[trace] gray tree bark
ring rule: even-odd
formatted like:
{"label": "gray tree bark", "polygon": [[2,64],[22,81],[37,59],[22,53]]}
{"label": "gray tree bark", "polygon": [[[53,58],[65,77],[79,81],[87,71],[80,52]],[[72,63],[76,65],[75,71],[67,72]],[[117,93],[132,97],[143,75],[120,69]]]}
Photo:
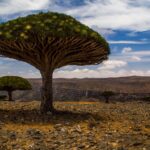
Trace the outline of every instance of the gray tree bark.
{"label": "gray tree bark", "polygon": [[42,77],[42,88],[41,95],[42,97],[40,109],[41,113],[47,113],[49,111],[53,113],[54,112],[53,101],[53,95],[52,80],[52,76],[53,72],[46,71],[48,72],[43,72],[41,73]]}
{"label": "gray tree bark", "polygon": [[10,89],[8,92],[8,99],[9,101],[13,101],[12,96],[12,91]]}

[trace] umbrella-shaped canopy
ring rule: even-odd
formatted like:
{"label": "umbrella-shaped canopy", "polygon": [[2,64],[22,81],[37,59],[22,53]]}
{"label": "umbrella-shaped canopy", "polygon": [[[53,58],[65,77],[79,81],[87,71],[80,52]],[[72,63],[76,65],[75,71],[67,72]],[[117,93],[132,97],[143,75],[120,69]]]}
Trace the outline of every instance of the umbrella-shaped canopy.
{"label": "umbrella-shaped canopy", "polygon": [[[82,24],[72,17],[64,14],[50,12],[47,13],[43,13],[32,15],[25,17],[15,19],[7,22],[0,25],[0,54],[7,57],[12,58],[26,62],[34,66],[40,70],[43,79],[43,83],[44,91],[46,88],[49,93],[51,92],[47,89],[51,86],[46,85],[51,82],[50,81],[49,77],[55,69],[67,65],[85,65],[98,64],[107,58],[108,54],[110,53],[108,44],[103,37],[102,37],[96,32],[91,29],[87,26]],[[43,99],[52,99],[47,95],[51,94],[45,94],[45,90]]]}
{"label": "umbrella-shaped canopy", "polygon": [[4,23],[0,25],[0,54],[9,57],[21,60],[30,63],[39,69],[45,64],[41,65],[41,60],[44,64],[43,58],[44,60],[43,55],[47,55],[48,58],[51,64],[52,69],[58,68],[67,65],[81,65],[96,64],[107,58],[107,56],[109,53],[109,47],[106,41],[99,34],[88,27],[82,24],[73,18],[67,15],[56,13],[48,12],[50,13],[42,13],[34,15],[30,15],[26,17],[20,18]]}

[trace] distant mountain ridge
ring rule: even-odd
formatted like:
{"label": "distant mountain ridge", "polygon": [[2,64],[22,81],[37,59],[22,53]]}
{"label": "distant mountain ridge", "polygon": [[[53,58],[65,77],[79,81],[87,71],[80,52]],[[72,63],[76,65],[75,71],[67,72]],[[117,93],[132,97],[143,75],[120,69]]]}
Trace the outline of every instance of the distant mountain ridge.
{"label": "distant mountain ridge", "polygon": [[[129,96],[125,99],[128,99],[128,97],[139,97],[139,98],[145,95],[150,95],[150,77],[130,76],[132,77],[107,78],[87,78],[79,79],[75,78],[71,79],[67,79],[61,78],[53,79],[53,83],[54,99],[57,100],[80,100],[84,98],[84,99],[93,98],[101,99],[100,93],[104,91],[113,91],[117,93],[126,93],[126,94],[121,96],[124,98],[127,94]],[[41,92],[42,80],[40,79],[31,78],[27,80],[29,80],[33,87],[33,91],[18,91],[14,93],[14,95],[16,99],[30,100],[40,100],[41,97],[40,90]]]}
{"label": "distant mountain ridge", "polygon": [[[150,93],[150,77],[144,77],[134,76],[130,76],[132,77],[128,77],[110,78],[87,78],[79,79],[75,78],[71,79],[67,79],[61,78],[53,79],[54,87],[56,86],[57,87],[58,85],[64,88],[68,88],[89,89],[101,91],[110,90],[117,92],[130,93]],[[41,79],[27,79],[33,84],[39,84],[41,87],[42,82]]]}

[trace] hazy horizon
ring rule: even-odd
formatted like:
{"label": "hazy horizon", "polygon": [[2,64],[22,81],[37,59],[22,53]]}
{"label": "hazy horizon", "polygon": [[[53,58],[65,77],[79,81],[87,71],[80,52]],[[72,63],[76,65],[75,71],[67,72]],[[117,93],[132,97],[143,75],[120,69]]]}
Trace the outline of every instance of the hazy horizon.
{"label": "hazy horizon", "polygon": [[[140,78],[150,78],[150,76],[138,76],[134,75],[132,76],[128,76],[114,77],[102,77],[96,78],[90,77],[76,78],[77,77],[71,78],[64,78],[60,77],[60,78],[55,77],[52,79],[108,79],[115,78],[113,79],[117,78],[115,79],[120,78],[137,78],[135,77]],[[30,77],[25,79],[42,79],[41,77],[37,78],[39,77],[36,78],[32,77],[34,78]]]}

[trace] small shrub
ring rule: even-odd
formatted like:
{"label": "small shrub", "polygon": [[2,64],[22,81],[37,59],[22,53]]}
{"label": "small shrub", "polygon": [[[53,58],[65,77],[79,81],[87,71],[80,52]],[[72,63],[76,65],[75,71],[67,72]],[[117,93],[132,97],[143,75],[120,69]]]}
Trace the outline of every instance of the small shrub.
{"label": "small shrub", "polygon": [[109,103],[109,101],[110,97],[115,95],[115,93],[111,91],[104,91],[102,94],[102,95],[105,99],[105,102],[108,103]]}
{"label": "small shrub", "polygon": [[146,96],[148,97],[144,97],[143,100],[146,101],[150,102],[150,96]]}
{"label": "small shrub", "polygon": [[0,95],[0,101],[3,100],[4,100],[8,97],[5,95]]}

